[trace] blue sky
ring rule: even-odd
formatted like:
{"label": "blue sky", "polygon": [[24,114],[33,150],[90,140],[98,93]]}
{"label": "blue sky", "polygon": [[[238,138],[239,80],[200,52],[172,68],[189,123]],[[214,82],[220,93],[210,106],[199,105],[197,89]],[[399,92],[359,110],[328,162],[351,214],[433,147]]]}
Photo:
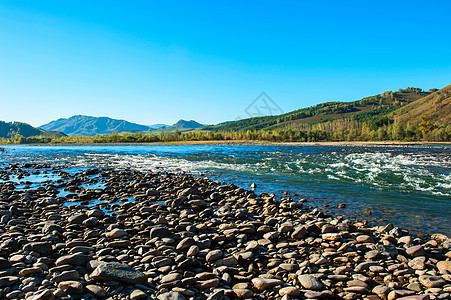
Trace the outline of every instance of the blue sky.
{"label": "blue sky", "polygon": [[2,0],[0,6],[0,120],[25,122],[38,126],[58,118],[81,114],[119,118],[142,124],[166,123],[171,124],[183,118],[211,124],[246,116],[244,110],[264,90],[284,112],[328,101],[351,101],[390,90],[412,86],[425,89],[442,87],[451,84],[451,48],[449,16],[451,1],[316,1],[193,1],[42,1]]}

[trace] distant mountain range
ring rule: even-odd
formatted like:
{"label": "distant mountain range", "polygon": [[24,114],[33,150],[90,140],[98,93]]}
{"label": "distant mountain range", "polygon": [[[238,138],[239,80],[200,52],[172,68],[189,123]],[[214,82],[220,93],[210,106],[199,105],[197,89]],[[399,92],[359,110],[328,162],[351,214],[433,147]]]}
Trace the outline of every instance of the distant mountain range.
{"label": "distant mountain range", "polygon": [[47,131],[42,129],[36,128],[28,124],[20,122],[6,122],[0,121],[0,138],[13,138],[17,135],[20,135],[24,137],[28,137],[41,135],[46,136],[65,136],[65,134],[61,132],[55,131]]}
{"label": "distant mountain range", "polygon": [[57,137],[70,135],[77,136],[93,136],[101,134],[122,133],[132,133],[136,132],[140,133],[161,132],[171,132],[176,130],[183,132],[200,128],[206,126],[193,120],[188,121],[184,120],[180,120],[171,126],[163,124],[146,125],[142,125],[122,120],[114,119],[106,117],[96,117],[90,116],[76,115],[69,118],[62,118],[48,123],[36,128],[28,124],[20,122],[6,122],[0,121],[0,138],[13,138],[18,134],[24,137],[40,136],[57,136]]}
{"label": "distant mountain range", "polygon": [[137,132],[144,133],[152,131],[163,131],[167,132],[176,130],[183,131],[191,130],[206,126],[193,120],[188,121],[184,120],[180,120],[172,126],[164,125],[166,124],[143,125],[130,122],[123,120],[114,119],[107,117],[97,117],[80,115],[76,115],[69,118],[62,118],[40,126],[41,129],[48,130],[60,131],[68,135],[83,136],[93,136],[101,134],[107,134],[123,132],[127,132],[132,133]]}
{"label": "distant mountain range", "polygon": [[159,131],[157,132],[163,131],[168,132],[176,130],[181,131],[179,132],[187,131],[204,127],[205,125],[193,120],[188,121],[184,120],[179,120],[178,122],[171,126],[166,127],[155,130],[153,131]]}
{"label": "distant mountain range", "polygon": [[94,136],[100,134],[108,134],[122,132],[139,132],[155,130],[161,127],[165,127],[168,126],[163,124],[147,125],[142,125],[122,120],[114,119],[107,117],[97,117],[80,115],[76,115],[69,118],[62,118],[40,126],[40,129],[60,131],[68,135],[83,136]]}

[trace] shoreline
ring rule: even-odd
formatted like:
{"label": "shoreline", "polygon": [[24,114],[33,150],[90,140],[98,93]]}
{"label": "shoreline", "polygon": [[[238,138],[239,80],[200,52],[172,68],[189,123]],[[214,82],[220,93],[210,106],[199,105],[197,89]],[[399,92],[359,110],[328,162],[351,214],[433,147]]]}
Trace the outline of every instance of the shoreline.
{"label": "shoreline", "polygon": [[[32,188],[23,190],[14,188],[18,183],[0,184],[4,201],[0,201],[0,240],[21,240],[13,249],[3,247],[0,253],[0,269],[8,266],[9,278],[0,277],[14,292],[33,278],[38,278],[37,283],[20,296],[50,299],[90,293],[96,297],[118,297],[123,300],[134,293],[153,299],[259,299],[399,299],[403,297],[416,296],[408,299],[447,299],[451,294],[451,239],[443,234],[435,234],[426,239],[416,238],[403,229],[390,224],[370,227],[367,222],[347,219],[346,215],[327,215],[318,207],[312,207],[285,196],[277,197],[267,193],[257,193],[253,190],[186,173],[121,170],[113,168],[90,168],[71,175],[62,168],[47,164],[31,163],[25,168],[5,168],[3,175],[18,176],[36,172],[60,174],[61,179],[45,180]],[[68,191],[59,197],[56,189]]]}
{"label": "shoreline", "polygon": [[[325,215],[319,208],[311,209],[288,198],[276,198],[270,194],[257,194],[249,189],[240,189],[232,185],[222,185],[209,179],[190,175],[160,172],[139,172],[124,170],[93,168],[67,177],[58,185],[71,192],[63,197],[43,197],[41,202],[28,200],[54,194],[51,185],[42,184],[40,189],[21,191],[2,189],[4,195],[14,199],[9,204],[13,213],[4,214],[5,222],[0,223],[2,238],[12,238],[24,235],[30,241],[14,251],[4,251],[0,253],[4,265],[8,262],[17,281],[11,281],[10,286],[14,290],[17,282],[28,282],[30,278],[49,279],[49,284],[43,286],[39,280],[34,290],[23,293],[27,297],[36,297],[42,293],[53,294],[55,298],[85,293],[101,297],[117,295],[122,299],[133,293],[154,299],[221,299],[227,298],[280,299],[292,299],[301,296],[305,299],[359,299],[366,297],[393,299],[416,295],[425,300],[430,299],[429,295],[447,297],[451,291],[451,276],[446,273],[450,267],[446,261],[451,257],[451,247],[443,246],[450,241],[446,236],[438,234],[427,240],[413,238],[407,231],[389,224],[370,228],[366,222],[352,221],[343,216]],[[94,181],[108,183],[103,186],[115,192],[111,194],[103,190],[82,188],[81,183],[94,183]],[[29,165],[29,170],[60,172],[50,166]],[[16,262],[22,253],[36,256],[37,263],[32,259]],[[116,192],[133,200],[117,201]],[[112,282],[121,287],[120,291],[109,288]],[[99,198],[103,199],[101,203],[88,205]],[[27,170],[14,169],[14,174],[19,174]],[[66,206],[67,201],[73,202],[74,206]]]}
{"label": "shoreline", "polygon": [[389,141],[342,141],[320,142],[280,142],[258,141],[234,140],[226,141],[216,140],[214,141],[177,141],[165,142],[143,143],[58,143],[42,143],[20,144],[0,144],[0,146],[121,146],[119,145],[127,146],[131,146],[135,145],[140,146],[146,146],[179,145],[183,146],[196,145],[234,145],[253,146],[251,145],[260,146],[326,146],[349,147],[403,147],[426,146],[451,146],[451,142],[411,142]]}

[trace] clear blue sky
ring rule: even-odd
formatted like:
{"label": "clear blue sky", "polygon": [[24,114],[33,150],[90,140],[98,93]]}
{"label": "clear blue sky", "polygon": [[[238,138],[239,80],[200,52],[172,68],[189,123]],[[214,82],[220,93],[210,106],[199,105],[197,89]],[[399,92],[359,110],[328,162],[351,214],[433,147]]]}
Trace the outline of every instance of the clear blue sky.
{"label": "clear blue sky", "polygon": [[58,118],[81,114],[119,118],[143,124],[164,123],[171,124],[182,118],[210,124],[245,116],[244,109],[264,90],[285,112],[331,100],[349,101],[391,90],[413,86],[425,89],[442,87],[451,84],[451,42],[450,1],[303,1],[43,1],[1,0],[0,8],[0,120],[9,121],[19,120],[37,126]]}

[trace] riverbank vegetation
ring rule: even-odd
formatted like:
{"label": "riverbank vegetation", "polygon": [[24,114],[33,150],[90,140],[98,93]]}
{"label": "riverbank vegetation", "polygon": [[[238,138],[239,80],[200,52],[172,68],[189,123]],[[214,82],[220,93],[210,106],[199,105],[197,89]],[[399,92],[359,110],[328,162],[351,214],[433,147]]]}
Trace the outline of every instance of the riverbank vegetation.
{"label": "riverbank vegetation", "polygon": [[53,144],[92,144],[115,143],[153,143],[203,141],[239,141],[294,142],[358,141],[445,142],[451,141],[451,85],[440,90],[432,89],[426,92],[418,88],[411,87],[393,92],[389,91],[375,96],[368,97],[352,102],[327,102],[281,115],[251,118],[214,126],[207,126],[186,132],[174,131],[151,132],[143,133],[116,133],[104,135],[86,136],[72,136],[45,134],[28,137],[21,133],[27,132],[15,123],[3,123],[4,127],[21,128],[21,130],[9,131],[8,136],[0,139],[0,143],[7,144],[34,144],[38,143]]}
{"label": "riverbank vegetation", "polygon": [[139,133],[127,134],[117,134],[90,136],[72,136],[54,137],[44,136],[24,137],[18,134],[11,138],[0,138],[0,144],[93,144],[116,143],[142,143],[200,141],[232,141],[236,140],[245,141],[290,142],[350,141],[405,141],[409,142],[420,141],[427,141],[444,142],[451,141],[451,125],[430,128],[426,117],[425,122],[419,125],[404,126],[400,124],[387,124],[373,129],[370,124],[347,120],[339,120],[324,124],[291,126],[291,128],[267,130],[227,131],[197,131],[182,133],[177,131],[158,134],[143,134]]}

